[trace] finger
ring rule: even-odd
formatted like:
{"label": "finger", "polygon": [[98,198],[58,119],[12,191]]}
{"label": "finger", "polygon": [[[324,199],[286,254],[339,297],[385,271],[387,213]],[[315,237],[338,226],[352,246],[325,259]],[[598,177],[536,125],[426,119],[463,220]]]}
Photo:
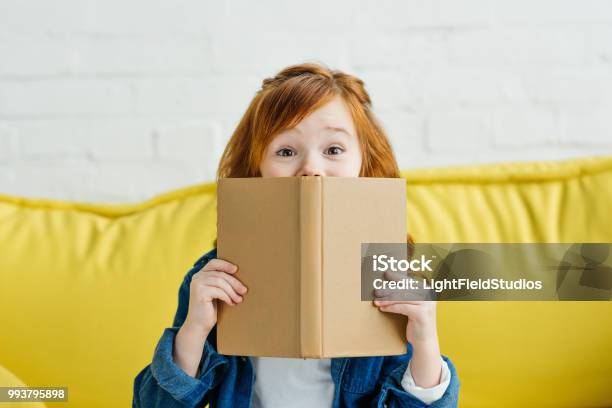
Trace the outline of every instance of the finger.
{"label": "finger", "polygon": [[375,305],[385,305],[402,304],[421,305],[426,301],[417,301],[395,300],[374,300]]}
{"label": "finger", "polygon": [[385,300],[408,301],[424,301],[432,298],[430,291],[416,290],[408,290],[410,291],[395,289],[373,289],[371,292],[373,300]]}
{"label": "finger", "polygon": [[394,290],[380,290],[376,289],[372,291],[373,295],[373,299],[371,300],[401,300],[406,299],[406,294],[400,291]]}
{"label": "finger", "polygon": [[229,282],[229,284],[233,287],[236,292],[243,294],[247,292],[247,288],[240,280],[229,274],[223,272],[213,271],[207,272],[210,276],[217,276],[222,278]]}
{"label": "finger", "polygon": [[400,290],[388,289],[375,289],[372,291],[375,298],[388,298],[394,295],[394,294],[401,293],[401,291]]}
{"label": "finger", "polygon": [[225,302],[226,303],[231,306],[234,306],[235,304],[231,299],[227,293],[221,289],[217,287],[209,287],[209,292],[210,290],[211,295],[214,299],[218,299]]}
{"label": "finger", "polygon": [[218,287],[227,293],[235,303],[240,303],[242,300],[242,298],[226,280],[218,276],[207,276],[203,282],[208,286]]}
{"label": "finger", "polygon": [[207,263],[201,270],[204,271],[210,271],[214,270],[228,273],[233,274],[238,270],[237,266],[227,261],[218,258],[214,258]]}
{"label": "finger", "polygon": [[396,303],[394,304],[380,306],[378,310],[385,312],[397,313],[409,316],[419,313],[419,305],[403,304]]}
{"label": "finger", "polygon": [[407,274],[401,272],[395,271],[393,271],[389,269],[383,273],[383,277],[387,280],[398,281],[400,281],[407,278]]}

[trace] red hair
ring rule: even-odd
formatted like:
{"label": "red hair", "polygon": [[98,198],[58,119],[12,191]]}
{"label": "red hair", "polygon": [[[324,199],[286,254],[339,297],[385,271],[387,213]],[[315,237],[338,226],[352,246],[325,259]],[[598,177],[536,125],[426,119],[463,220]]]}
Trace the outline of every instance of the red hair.
{"label": "red hair", "polygon": [[256,177],[261,176],[259,169],[267,146],[278,133],[295,126],[306,116],[336,96],[340,96],[346,104],[354,122],[362,154],[362,164],[359,176],[394,178],[400,177],[398,166],[386,134],[371,110],[371,101],[361,79],[337,70],[332,70],[320,65],[307,63],[287,67],[271,78],[264,79],[261,88],[254,97],[231,137],[222,155],[217,173],[217,178],[248,177]]}

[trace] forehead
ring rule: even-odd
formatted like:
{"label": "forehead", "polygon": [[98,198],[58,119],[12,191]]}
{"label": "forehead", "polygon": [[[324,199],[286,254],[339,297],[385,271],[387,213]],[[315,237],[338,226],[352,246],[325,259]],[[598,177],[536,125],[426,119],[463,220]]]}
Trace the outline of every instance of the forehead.
{"label": "forehead", "polygon": [[335,97],[308,115],[299,123],[294,127],[298,130],[306,129],[314,127],[334,126],[335,127],[345,127],[349,132],[354,133],[353,119],[349,110],[346,104],[340,96],[335,96]]}

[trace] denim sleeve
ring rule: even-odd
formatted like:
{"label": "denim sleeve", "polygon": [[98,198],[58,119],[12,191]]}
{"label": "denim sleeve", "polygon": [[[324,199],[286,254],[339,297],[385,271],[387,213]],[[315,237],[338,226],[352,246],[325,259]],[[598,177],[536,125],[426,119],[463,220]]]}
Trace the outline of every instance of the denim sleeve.
{"label": "denim sleeve", "polygon": [[175,364],[173,358],[173,347],[176,334],[185,320],[188,308],[191,279],[208,261],[216,256],[216,251],[213,249],[198,260],[185,277],[179,291],[178,308],[173,322],[173,326],[165,329],[155,349],[152,362],[137,375],[134,382],[133,399],[133,407],[189,407],[204,406],[209,403],[209,391],[219,383],[228,363],[227,358],[217,353],[214,339],[216,339],[216,325],[212,330],[203,346],[203,357],[200,362],[197,378],[191,377]]}
{"label": "denim sleeve", "polygon": [[398,356],[386,356],[383,365],[383,379],[380,393],[378,396],[378,406],[390,407],[401,407],[420,408],[424,407],[441,408],[456,408],[458,405],[458,400],[460,384],[455,367],[450,359],[446,356],[442,355],[442,359],[446,362],[450,371],[450,382],[442,397],[434,401],[430,404],[426,404],[414,395],[404,389],[401,383],[412,355],[412,345],[408,342],[408,353]]}

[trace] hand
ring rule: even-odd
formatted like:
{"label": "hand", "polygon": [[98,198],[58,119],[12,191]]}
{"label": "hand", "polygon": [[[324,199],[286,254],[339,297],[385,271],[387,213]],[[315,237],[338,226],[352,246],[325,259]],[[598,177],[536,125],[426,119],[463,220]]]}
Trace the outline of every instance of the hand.
{"label": "hand", "polygon": [[414,345],[438,342],[436,322],[436,301],[412,301],[374,300],[374,304],[379,307],[379,311],[402,314],[408,317],[406,332],[407,341]]}
{"label": "hand", "polygon": [[[414,345],[418,344],[437,343],[436,310],[437,301],[424,299],[431,299],[429,292],[421,287],[420,289],[410,289],[409,293],[399,289],[374,289],[372,292],[374,304],[379,307],[379,311],[402,314],[408,317],[406,332],[407,341]],[[384,272],[383,276],[386,281],[399,281],[407,277],[400,273],[388,270]]]}
{"label": "hand", "polygon": [[381,301],[375,300],[374,303],[379,306],[379,310],[386,312],[398,313],[408,316],[408,321],[406,331],[406,338],[413,346],[413,351],[410,363],[412,376],[416,385],[426,388],[432,387],[439,384],[442,371],[440,361],[440,352],[436,326],[436,301]]}
{"label": "hand", "polygon": [[199,271],[193,275],[190,285],[190,291],[188,311],[185,321],[177,333],[173,350],[173,361],[189,375],[194,378],[198,376],[198,369],[202,356],[202,346],[217,321],[217,304],[218,298],[231,306],[241,303],[247,288],[233,275],[238,270],[237,266],[221,259],[212,259]]}
{"label": "hand", "polygon": [[234,306],[242,302],[247,290],[246,286],[235,277],[233,275],[239,270],[237,266],[227,261],[220,259],[212,259],[198,272],[193,275],[190,287],[190,294],[188,311],[184,326],[188,326],[192,330],[200,331],[203,333],[209,333],[217,322],[217,300],[223,301],[230,306]]}

